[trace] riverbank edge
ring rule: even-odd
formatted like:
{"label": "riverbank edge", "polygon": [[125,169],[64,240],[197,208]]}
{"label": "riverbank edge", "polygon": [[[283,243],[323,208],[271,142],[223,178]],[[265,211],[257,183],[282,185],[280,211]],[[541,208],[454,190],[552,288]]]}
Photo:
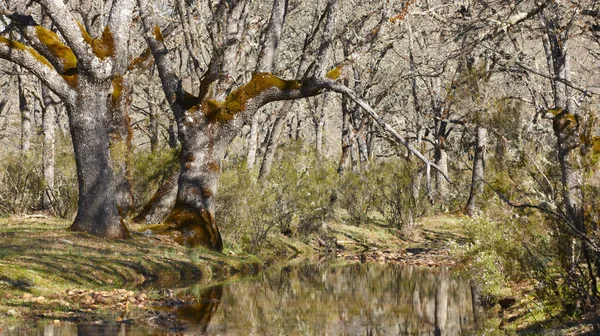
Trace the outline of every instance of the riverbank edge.
{"label": "riverbank edge", "polygon": [[[13,217],[0,219],[0,323],[0,329],[24,320],[30,323],[43,319],[57,323],[106,321],[115,319],[124,323],[147,323],[141,316],[157,302],[172,294],[167,291],[174,284],[178,287],[199,283],[204,287],[234,281],[254,275],[270,267],[276,267],[302,259],[312,258],[317,262],[323,258],[336,257],[342,262],[370,262],[429,267],[444,266],[461,268],[449,248],[449,241],[459,242],[463,240],[460,216],[444,215],[424,218],[418,229],[408,236],[395,229],[368,224],[357,226],[336,222],[328,223],[323,234],[311,236],[301,240],[274,233],[257,256],[227,249],[222,254],[200,248],[191,249],[176,244],[168,237],[143,235],[144,226],[132,226],[133,239],[121,241],[107,240],[68,231],[69,222],[55,218],[39,217]],[[527,331],[541,332],[534,322],[518,316],[533,303],[527,301],[525,288],[517,288],[514,293],[517,303],[502,313],[505,319],[498,319],[496,308],[488,311],[490,325],[501,323],[504,331],[528,335]],[[555,330],[568,330],[568,334],[580,335],[590,328],[574,320],[550,325]]]}
{"label": "riverbank edge", "polygon": [[[255,275],[267,268],[291,262],[296,259],[333,257],[345,262],[375,262],[430,267],[455,264],[448,252],[437,248],[433,254],[426,236],[403,237],[399,230],[372,225],[355,226],[337,222],[327,224],[323,234],[316,234],[304,239],[290,238],[275,232],[262,247],[257,256],[226,248],[222,254],[202,248],[189,248],[178,245],[167,236],[143,234],[145,226],[130,225],[132,240],[108,240],[68,231],[69,222],[44,216],[23,216],[0,219],[0,288],[0,328],[23,320],[33,322],[42,319],[56,322],[103,321],[109,316],[132,316],[122,313],[137,309],[151,309],[153,303],[169,295],[168,289],[199,283],[206,287]],[[127,318],[119,317],[122,321],[127,322]]]}

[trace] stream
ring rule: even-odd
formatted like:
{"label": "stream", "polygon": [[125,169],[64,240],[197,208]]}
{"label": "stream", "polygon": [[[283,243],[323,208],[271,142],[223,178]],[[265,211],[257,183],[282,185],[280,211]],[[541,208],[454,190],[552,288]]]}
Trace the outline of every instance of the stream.
{"label": "stream", "polygon": [[457,335],[469,333],[473,325],[473,312],[470,289],[467,281],[452,276],[451,271],[444,267],[429,268],[372,263],[338,264],[325,263],[313,264],[308,263],[268,270],[252,278],[207,288],[196,286],[170,291],[170,295],[184,299],[193,304],[167,305],[156,307],[154,316],[144,318],[156,327],[149,327],[140,323],[118,323],[116,319],[111,323],[86,324],[41,322],[35,327],[21,327],[3,331],[2,335],[43,335],[48,336],[71,335],[310,335]]}

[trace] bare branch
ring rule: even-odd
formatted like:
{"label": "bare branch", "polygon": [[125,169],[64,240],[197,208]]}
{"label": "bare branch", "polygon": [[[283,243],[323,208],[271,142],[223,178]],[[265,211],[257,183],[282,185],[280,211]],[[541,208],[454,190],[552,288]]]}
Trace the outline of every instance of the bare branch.
{"label": "bare branch", "polygon": [[345,86],[334,81],[326,79],[320,79],[320,86],[326,89],[346,95],[362,108],[388,133],[398,142],[405,147],[427,165],[433,167],[441,173],[447,181],[452,183],[452,181],[442,169],[430,161],[421,153],[413,147],[410,144],[407,140],[398,133],[388,124],[383,121],[383,120],[367,102],[357,96],[352,90]]}
{"label": "bare branch", "polygon": [[264,41],[261,46],[258,63],[256,70],[258,72],[273,72],[275,62],[276,58],[276,54],[279,43],[288,4],[288,0],[274,0],[268,27],[264,35],[265,36]]}
{"label": "bare branch", "polygon": [[335,18],[337,10],[337,0],[330,0],[325,10],[327,14],[326,20],[321,43],[315,60],[315,66],[314,74],[319,77],[324,77],[327,68],[327,61],[334,34],[335,24]]}
{"label": "bare branch", "polygon": [[120,74],[124,73],[127,67],[128,55],[127,51],[128,47],[130,23],[133,13],[133,9],[135,4],[135,0],[114,0],[112,5],[108,22],[108,28],[112,35],[114,46],[114,51],[115,65],[112,70],[113,74]]}
{"label": "bare branch", "polygon": [[75,92],[67,83],[37,51],[20,43],[0,37],[0,57],[16,64],[28,70],[45,83],[49,88],[66,102],[72,104],[75,98]]}

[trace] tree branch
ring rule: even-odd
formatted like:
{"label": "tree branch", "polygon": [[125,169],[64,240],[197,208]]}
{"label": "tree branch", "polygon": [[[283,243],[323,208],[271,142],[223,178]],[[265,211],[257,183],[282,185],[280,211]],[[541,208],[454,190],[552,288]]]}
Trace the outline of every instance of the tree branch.
{"label": "tree branch", "polygon": [[53,22],[56,26],[72,51],[78,61],[78,66],[89,71],[94,71],[94,65],[100,65],[96,57],[93,53],[90,46],[85,42],[83,36],[80,26],[62,0],[34,0],[41,4],[46,10],[47,14],[51,17]]}
{"label": "tree branch", "polygon": [[75,97],[75,92],[67,83],[52,67],[49,62],[35,50],[20,43],[0,37],[0,57],[16,64],[28,70],[41,80],[56,94],[67,104],[73,104]]}
{"label": "tree branch", "polygon": [[269,23],[264,35],[264,41],[261,46],[256,72],[273,72],[275,63],[277,50],[287,10],[288,0],[274,0]]}
{"label": "tree branch", "polygon": [[114,0],[112,5],[108,22],[108,27],[112,35],[114,46],[114,55],[115,65],[112,70],[112,74],[123,74],[127,68],[128,56],[127,51],[128,47],[130,23],[133,13],[133,9],[135,4],[135,0]]}
{"label": "tree branch", "polygon": [[421,153],[409,144],[409,142],[392,128],[389,124],[385,123],[383,120],[367,102],[360,98],[349,88],[343,85],[328,79],[320,79],[320,86],[326,89],[343,94],[351,99],[364,110],[388,133],[399,143],[406,147],[410,152],[416,156],[428,166],[427,172],[429,175],[429,167],[433,167],[441,173],[448,182],[452,183],[452,181],[446,173],[438,166],[430,161]]}

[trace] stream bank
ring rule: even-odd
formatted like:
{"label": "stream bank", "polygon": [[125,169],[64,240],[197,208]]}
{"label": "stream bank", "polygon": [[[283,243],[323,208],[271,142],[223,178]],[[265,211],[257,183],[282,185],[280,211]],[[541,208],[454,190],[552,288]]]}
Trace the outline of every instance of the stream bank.
{"label": "stream bank", "polygon": [[19,320],[35,321],[41,319],[57,322],[94,322],[116,317],[117,321],[126,321],[132,310],[148,311],[165,304],[176,305],[181,303],[169,293],[170,288],[201,284],[205,287],[254,275],[268,267],[286,262],[297,257],[318,259],[334,257],[350,262],[354,261],[386,263],[431,267],[441,265],[452,266],[454,262],[441,242],[429,238],[440,238],[439,233],[425,233],[426,237],[416,235],[408,239],[402,238],[398,231],[373,225],[356,226],[339,223],[328,224],[327,235],[315,236],[302,242],[276,233],[263,247],[259,256],[226,249],[223,254],[200,248],[189,248],[178,245],[168,237],[136,233],[144,228],[132,226],[133,240],[107,240],[68,231],[68,221],[41,216],[0,218],[0,288],[3,294],[0,298],[0,327]]}

